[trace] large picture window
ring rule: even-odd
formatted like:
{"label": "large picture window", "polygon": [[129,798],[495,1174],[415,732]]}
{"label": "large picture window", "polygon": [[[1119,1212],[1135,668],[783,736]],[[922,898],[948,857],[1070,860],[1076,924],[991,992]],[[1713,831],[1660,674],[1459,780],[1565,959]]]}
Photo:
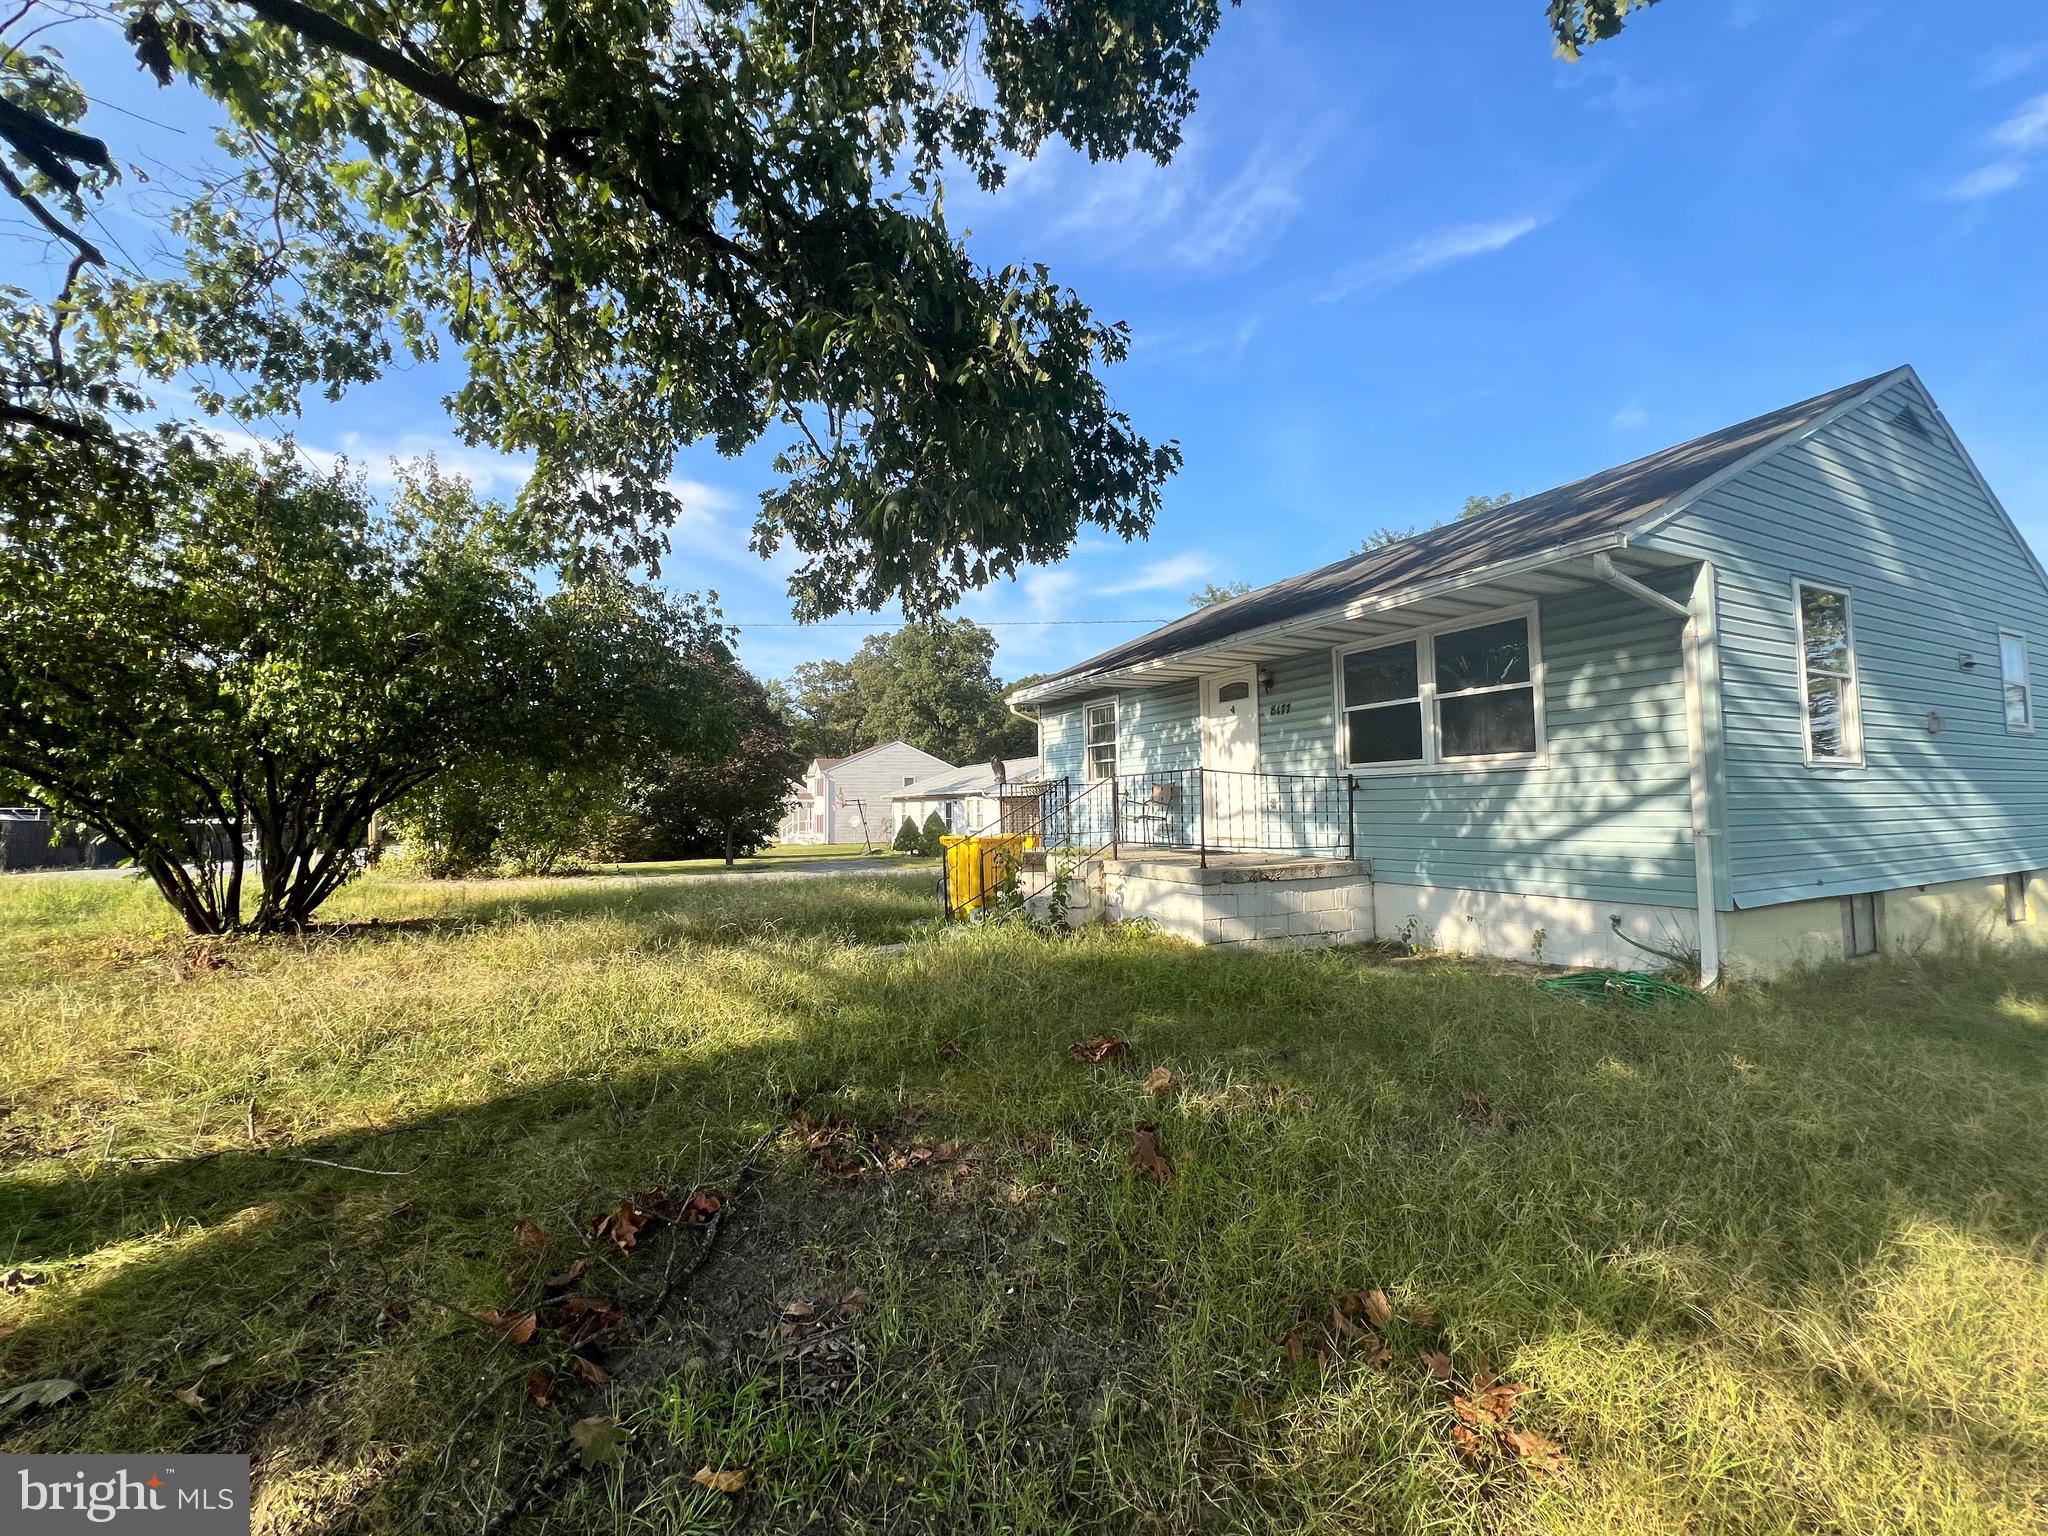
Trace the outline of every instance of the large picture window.
{"label": "large picture window", "polygon": [[1807,762],[1818,765],[1861,763],[1862,750],[1859,703],[1848,592],[1799,582],[1796,586]]}
{"label": "large picture window", "polygon": [[1343,653],[1340,658],[1341,716],[1340,752],[1347,768],[1452,765],[1530,759],[1540,753],[1539,659],[1533,614],[1522,614],[1481,624],[1443,629],[1390,644]]}
{"label": "large picture window", "polygon": [[1085,776],[1089,781],[1113,777],[1117,775],[1117,702],[1112,698],[1087,705],[1084,712],[1085,732]]}

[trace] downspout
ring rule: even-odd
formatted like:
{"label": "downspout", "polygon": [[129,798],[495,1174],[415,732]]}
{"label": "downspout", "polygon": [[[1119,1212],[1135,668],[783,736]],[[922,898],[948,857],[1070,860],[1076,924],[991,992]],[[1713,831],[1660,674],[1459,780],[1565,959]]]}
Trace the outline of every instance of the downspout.
{"label": "downspout", "polygon": [[[1633,598],[1683,619],[1682,646],[1687,725],[1689,781],[1701,981],[1703,990],[1718,985],[1721,971],[1721,948],[1713,862],[1706,734],[1706,718],[1700,650],[1700,616],[1692,606],[1669,597],[1619,570],[1605,552],[1592,555],[1593,572],[1602,580]],[[1711,580],[1712,566],[1703,562],[1700,576]]]}

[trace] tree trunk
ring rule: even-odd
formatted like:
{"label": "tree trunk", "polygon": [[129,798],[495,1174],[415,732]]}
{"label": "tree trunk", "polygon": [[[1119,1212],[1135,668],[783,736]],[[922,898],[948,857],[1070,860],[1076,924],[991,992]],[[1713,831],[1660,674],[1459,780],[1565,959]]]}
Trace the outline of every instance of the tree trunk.
{"label": "tree trunk", "polygon": [[729,819],[724,825],[724,864],[729,868],[733,866],[735,862],[733,841],[733,824]]}

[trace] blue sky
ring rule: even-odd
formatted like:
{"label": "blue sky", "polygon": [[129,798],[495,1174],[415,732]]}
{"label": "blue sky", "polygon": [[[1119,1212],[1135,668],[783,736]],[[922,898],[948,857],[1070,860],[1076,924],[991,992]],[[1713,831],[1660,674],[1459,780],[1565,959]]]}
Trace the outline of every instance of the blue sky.
{"label": "blue sky", "polygon": [[[959,611],[997,626],[1005,677],[1075,662],[1139,628],[1047,621],[1173,618],[1205,580],[1270,581],[1340,556],[1375,527],[1441,521],[1471,493],[1538,490],[1901,362],[1914,362],[2036,549],[2048,547],[2048,6],[2014,3],[1952,11],[1911,0],[1667,0],[1574,67],[1550,56],[1539,0],[1401,6],[1255,1],[1227,17],[1196,78],[1203,97],[1174,164],[1093,165],[1057,149],[1024,166],[993,199],[954,188],[948,214],[986,261],[1045,260],[1104,314],[1131,322],[1134,356],[1110,375],[1113,395],[1149,436],[1179,439],[1187,462],[1146,545],[1086,535],[1069,560],[974,597]],[[677,587],[717,590],[750,665],[766,674],[851,650],[894,615],[790,628],[782,571],[745,549],[753,499],[769,480],[769,446],[739,461],[693,452],[678,467],[691,507],[664,578]],[[373,469],[394,455],[433,450],[491,491],[516,489],[520,466],[454,443],[438,401],[454,380],[446,366],[406,371],[335,404],[312,402],[297,432],[310,451],[344,451]],[[177,124],[181,108],[143,83],[116,50],[84,39],[66,44],[102,99]]]}

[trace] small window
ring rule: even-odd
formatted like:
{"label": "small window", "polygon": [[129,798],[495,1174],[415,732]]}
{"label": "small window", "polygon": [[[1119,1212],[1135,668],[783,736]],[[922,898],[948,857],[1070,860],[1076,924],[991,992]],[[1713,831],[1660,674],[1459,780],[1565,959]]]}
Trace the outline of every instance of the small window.
{"label": "small window", "polygon": [[1848,592],[1800,584],[1796,588],[1808,764],[1853,764],[1861,762],[1860,713]]}
{"label": "small window", "polygon": [[1343,661],[1346,755],[1349,764],[1419,763],[1424,759],[1422,709],[1416,643],[1411,642],[1347,655]]}
{"label": "small window", "polygon": [[1844,897],[1842,903],[1846,954],[1851,958],[1874,955],[1878,949],[1876,896],[1873,892]]}
{"label": "small window", "polygon": [[2029,923],[2031,919],[2028,878],[2027,872],[2015,872],[2005,876],[2006,919],[2009,925],[2021,925]]}
{"label": "small window", "polygon": [[2001,669],[2006,727],[2009,733],[2029,732],[2033,729],[2030,676],[2027,646],[2024,636],[2011,632],[2000,632]]}
{"label": "small window", "polygon": [[1085,777],[1090,780],[1113,778],[1117,775],[1117,702],[1111,699],[1087,705],[1085,712]]}
{"label": "small window", "polygon": [[1527,619],[1517,619],[1438,636],[1433,644],[1441,758],[1448,760],[1532,754],[1536,749],[1535,709]]}
{"label": "small window", "polygon": [[1248,682],[1241,680],[1223,684],[1217,691],[1216,699],[1219,704],[1245,701],[1249,698],[1250,686]]}
{"label": "small window", "polygon": [[902,781],[903,785],[907,787],[915,782],[914,776],[904,775]]}

